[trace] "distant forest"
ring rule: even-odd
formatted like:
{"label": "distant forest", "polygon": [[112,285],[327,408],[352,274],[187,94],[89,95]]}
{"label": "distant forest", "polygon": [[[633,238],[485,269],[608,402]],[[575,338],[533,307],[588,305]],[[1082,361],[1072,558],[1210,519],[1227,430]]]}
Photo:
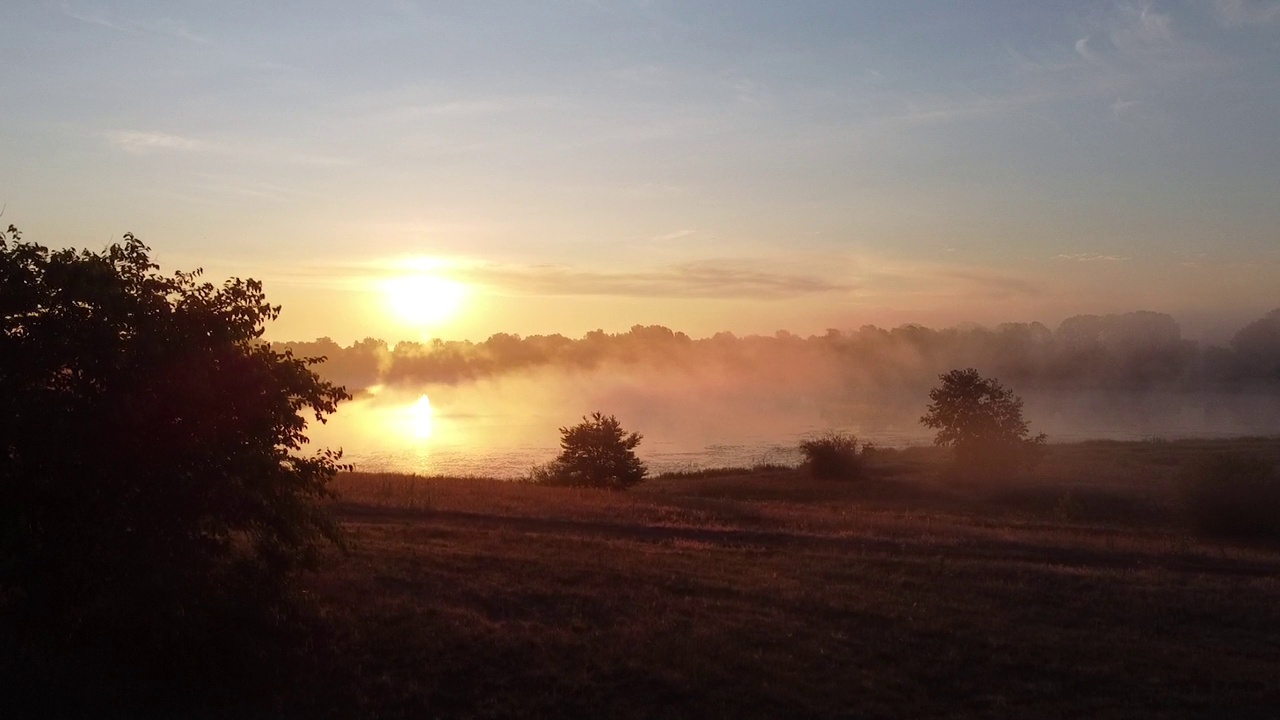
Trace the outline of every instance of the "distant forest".
{"label": "distant forest", "polygon": [[393,346],[371,337],[344,348],[327,337],[310,342],[275,343],[274,348],[301,356],[328,358],[317,370],[327,379],[356,391],[376,385],[415,386],[467,383],[530,371],[588,372],[631,368],[677,372],[766,375],[783,386],[810,372],[840,379],[844,388],[892,392],[929,387],[942,371],[970,366],[1021,390],[1115,390],[1129,392],[1149,390],[1240,390],[1280,384],[1280,308],[1238,330],[1225,348],[1182,338],[1178,323],[1169,315],[1145,311],[1113,315],[1076,315],[1052,330],[1041,323],[1006,323],[993,328],[970,326],[934,329],[912,324],[886,329],[868,325],[854,331],[828,330],[824,335],[802,337],[782,330],[771,336],[738,336],[725,332],[699,340],[662,326],[635,326],[625,333],[590,332],[576,340],[558,334],[527,336],[499,333],[482,342],[461,341],[399,342]]}

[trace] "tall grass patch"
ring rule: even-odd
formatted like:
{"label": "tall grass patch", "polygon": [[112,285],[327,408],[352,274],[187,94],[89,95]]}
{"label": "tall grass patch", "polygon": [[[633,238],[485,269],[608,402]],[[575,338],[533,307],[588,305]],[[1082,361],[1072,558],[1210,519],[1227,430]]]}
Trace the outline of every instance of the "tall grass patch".
{"label": "tall grass patch", "polygon": [[873,447],[868,444],[860,444],[856,436],[852,434],[833,431],[828,432],[803,441],[798,445],[803,459],[802,467],[806,467],[813,477],[821,479],[860,480],[867,476],[867,457]]}

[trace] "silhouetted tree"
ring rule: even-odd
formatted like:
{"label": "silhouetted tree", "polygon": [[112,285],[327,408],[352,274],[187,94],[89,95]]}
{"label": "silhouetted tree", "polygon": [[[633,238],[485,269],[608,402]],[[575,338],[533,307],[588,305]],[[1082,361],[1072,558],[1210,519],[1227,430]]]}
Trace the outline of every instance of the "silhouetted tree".
{"label": "silhouetted tree", "polygon": [[231,279],[218,288],[198,281],[200,271],[160,275],[144,244],[131,234],[101,252],[50,249],[26,242],[11,225],[0,239],[0,544],[0,616],[17,622],[6,630],[47,657],[96,648],[115,665],[136,666],[147,677],[186,672],[188,678],[211,670],[210,665],[247,667],[245,648],[275,631],[295,608],[297,571],[314,565],[323,546],[342,538],[326,507],[327,484],[340,468],[340,452],[323,450],[307,458],[296,454],[307,441],[305,412],[321,422],[348,394],[317,377],[308,367],[323,358],[299,358],[275,352],[258,338],[281,308],[268,304],[258,281]]}
{"label": "silhouetted tree", "polygon": [[1231,338],[1231,346],[1235,353],[1243,376],[1253,379],[1280,380],[1280,307],[1241,329]]}
{"label": "silhouetted tree", "polygon": [[577,425],[561,428],[561,454],[539,474],[542,482],[553,485],[625,489],[643,481],[647,474],[647,467],[633,452],[643,437],[637,433],[624,431],[615,417],[596,412]]}
{"label": "silhouetted tree", "polygon": [[[1054,331],[1038,323],[1008,323],[991,330],[973,324],[937,330],[908,324],[889,330],[865,326],[854,332],[831,328],[824,334],[804,338],[782,330],[772,336],[719,334],[698,341],[665,327],[636,325],[623,334],[595,330],[576,340],[559,335],[522,337],[499,332],[483,342],[433,340],[429,343],[401,342],[392,347],[371,338],[344,348],[329,338],[275,345],[278,351],[289,349],[302,356],[324,355],[329,359],[320,372],[328,381],[359,388],[380,383],[414,385],[464,383],[536,368],[588,370],[633,366],[699,372],[714,365],[723,368],[726,377],[751,373],[758,383],[795,382],[800,390],[811,390],[814,377],[831,378],[850,395],[875,400],[925,393],[941,370],[957,367],[983,367],[1031,392],[1097,390],[1140,393],[1152,390],[1195,390],[1229,383],[1273,382],[1280,377],[1280,315],[1273,313],[1238,332],[1229,350],[1182,339],[1177,322],[1168,315],[1143,311],[1117,315],[1069,317]],[[825,385],[814,396],[830,396]],[[793,372],[796,367],[811,368],[805,373]]]}
{"label": "silhouetted tree", "polygon": [[920,422],[927,427],[938,430],[934,444],[954,448],[958,467],[967,472],[1002,473],[1027,467],[1037,459],[1039,449],[1047,437],[1042,433],[1033,437],[1029,436],[1028,426],[1022,415],[1023,401],[994,379],[983,378],[976,369],[970,368],[940,374],[941,385],[931,390],[929,396],[932,401]]}

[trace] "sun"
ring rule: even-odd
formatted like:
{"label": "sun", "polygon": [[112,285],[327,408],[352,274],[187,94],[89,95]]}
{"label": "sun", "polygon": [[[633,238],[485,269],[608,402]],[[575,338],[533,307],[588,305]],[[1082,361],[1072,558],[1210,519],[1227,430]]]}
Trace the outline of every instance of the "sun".
{"label": "sun", "polygon": [[433,274],[416,274],[387,279],[381,287],[388,305],[404,323],[417,327],[437,325],[452,319],[461,309],[466,292],[465,288],[461,283]]}

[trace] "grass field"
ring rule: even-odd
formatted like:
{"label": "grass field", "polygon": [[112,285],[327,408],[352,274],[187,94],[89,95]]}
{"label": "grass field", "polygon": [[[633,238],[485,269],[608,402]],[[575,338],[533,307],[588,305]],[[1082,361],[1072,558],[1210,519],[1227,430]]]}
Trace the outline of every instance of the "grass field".
{"label": "grass field", "polygon": [[356,542],[353,551],[311,582],[326,631],[308,654],[311,666],[278,707],[307,715],[386,717],[1039,717],[1275,717],[1280,714],[1280,553],[1273,547],[1204,540],[1185,529],[1177,488],[1180,468],[1208,452],[1245,451],[1280,460],[1280,440],[1122,443],[1100,442],[1053,446],[1034,477],[994,484],[948,480],[943,456],[931,447],[880,453],[873,479],[856,483],[811,480],[798,470],[708,472],[653,479],[626,493],[542,487],[482,480],[351,474],[338,477],[339,511]]}

